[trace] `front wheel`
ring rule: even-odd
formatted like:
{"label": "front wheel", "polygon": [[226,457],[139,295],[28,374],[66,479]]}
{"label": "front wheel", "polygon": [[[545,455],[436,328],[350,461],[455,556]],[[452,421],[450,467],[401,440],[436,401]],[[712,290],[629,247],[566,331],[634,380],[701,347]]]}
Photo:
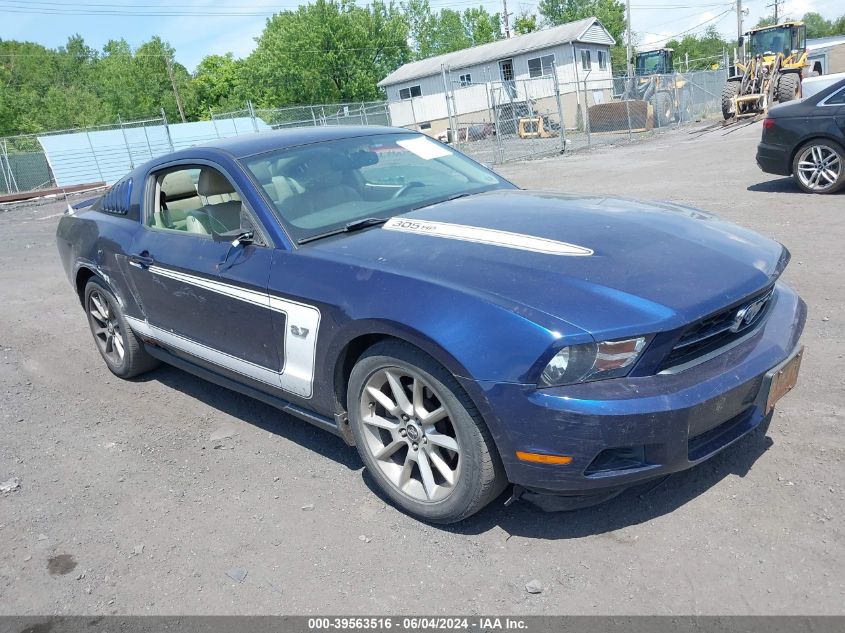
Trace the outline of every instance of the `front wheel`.
{"label": "front wheel", "polygon": [[493,500],[508,483],[490,433],[474,406],[452,375],[425,353],[407,344],[391,341],[376,344],[361,357],[351,372],[347,397],[350,422],[360,456],[379,488],[402,510],[422,520],[434,523],[453,523],[472,515]]}
{"label": "front wheel", "polygon": [[809,193],[827,194],[836,192],[845,186],[845,150],[837,143],[824,139],[816,139],[805,144],[796,152],[792,168],[794,178],[802,190]]}
{"label": "front wheel", "polygon": [[661,91],[656,93],[652,98],[652,102],[654,114],[654,123],[655,127],[664,127],[672,122],[674,115],[674,106],[672,98],[669,93]]}
{"label": "front wheel", "polygon": [[729,81],[724,85],[721,97],[721,106],[723,117],[726,121],[739,114],[736,110],[735,97],[740,93],[740,82],[736,81]]}
{"label": "front wheel", "polygon": [[801,84],[801,76],[797,73],[786,73],[780,75],[777,83],[776,96],[777,103],[783,103],[800,98]]}

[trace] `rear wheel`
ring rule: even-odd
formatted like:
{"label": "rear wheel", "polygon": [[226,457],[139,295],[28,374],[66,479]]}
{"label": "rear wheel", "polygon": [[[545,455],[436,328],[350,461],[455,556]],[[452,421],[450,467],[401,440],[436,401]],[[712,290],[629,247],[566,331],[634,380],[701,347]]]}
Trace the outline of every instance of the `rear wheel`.
{"label": "rear wheel", "polygon": [[723,118],[727,120],[737,115],[734,98],[739,94],[740,88],[740,82],[736,81],[730,81],[725,84],[722,92],[721,103]]}
{"label": "rear wheel", "polygon": [[159,362],[145,351],[143,344],[130,328],[118,301],[112,292],[99,279],[93,278],[86,285],[84,297],[84,306],[88,317],[89,325],[97,347],[110,371],[119,377],[126,379],[148,371],[158,366]]}
{"label": "rear wheel", "polygon": [[801,78],[797,73],[786,73],[780,75],[777,86],[776,95],[777,102],[782,103],[797,99],[800,95]]}
{"label": "rear wheel", "polygon": [[835,142],[824,139],[817,139],[804,144],[796,153],[793,163],[793,177],[804,192],[812,193],[827,194],[836,192],[845,186],[845,150]]}
{"label": "rear wheel", "polygon": [[508,483],[490,433],[474,406],[450,373],[430,357],[414,347],[397,341],[377,343],[364,354],[351,371],[347,397],[350,422],[361,458],[378,486],[398,507],[420,519],[434,523],[452,523],[468,517],[492,501]]}

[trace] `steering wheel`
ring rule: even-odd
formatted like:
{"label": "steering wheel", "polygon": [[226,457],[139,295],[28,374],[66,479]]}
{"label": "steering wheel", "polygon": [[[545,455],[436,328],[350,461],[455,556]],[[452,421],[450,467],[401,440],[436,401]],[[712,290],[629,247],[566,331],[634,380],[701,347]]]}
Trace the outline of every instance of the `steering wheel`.
{"label": "steering wheel", "polygon": [[414,188],[427,186],[426,184],[419,181],[412,181],[400,187],[391,197],[391,199],[397,199],[403,196],[408,191]]}

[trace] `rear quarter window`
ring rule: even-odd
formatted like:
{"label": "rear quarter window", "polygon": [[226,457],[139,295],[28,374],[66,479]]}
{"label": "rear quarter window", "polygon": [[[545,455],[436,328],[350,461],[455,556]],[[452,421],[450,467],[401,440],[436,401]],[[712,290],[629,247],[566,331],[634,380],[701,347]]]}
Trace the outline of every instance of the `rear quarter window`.
{"label": "rear quarter window", "polygon": [[100,212],[118,215],[127,215],[129,212],[132,187],[133,182],[131,178],[126,178],[113,185],[94,207]]}

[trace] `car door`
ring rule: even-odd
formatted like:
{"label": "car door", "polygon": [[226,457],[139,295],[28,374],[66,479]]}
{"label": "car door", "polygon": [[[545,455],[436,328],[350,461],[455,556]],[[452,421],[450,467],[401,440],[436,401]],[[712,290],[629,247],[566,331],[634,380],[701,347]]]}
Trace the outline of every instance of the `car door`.
{"label": "car door", "polygon": [[[145,317],[144,323],[134,325],[174,354],[261,388],[280,388],[281,351],[275,340],[267,284],[274,252],[255,215],[242,200],[239,192],[221,168],[208,164],[185,164],[168,167],[152,173],[147,181],[142,212],[142,227],[135,239],[129,257],[130,278]],[[254,229],[255,242],[247,244],[234,243],[232,238],[221,241],[220,235],[240,228]]]}

